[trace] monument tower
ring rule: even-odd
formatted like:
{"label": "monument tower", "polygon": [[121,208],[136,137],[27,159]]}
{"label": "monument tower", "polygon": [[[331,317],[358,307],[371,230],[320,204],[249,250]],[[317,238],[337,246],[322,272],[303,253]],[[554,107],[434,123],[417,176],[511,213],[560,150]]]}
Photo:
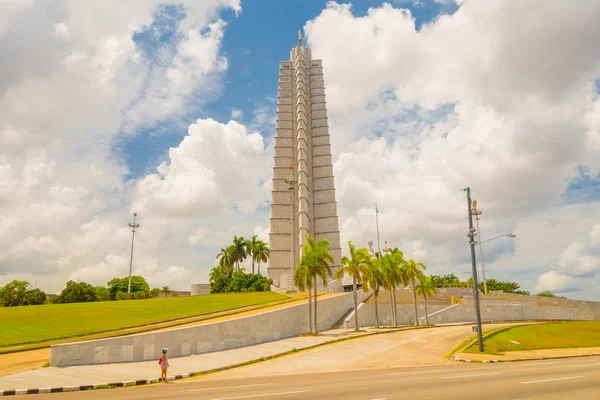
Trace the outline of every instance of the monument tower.
{"label": "monument tower", "polygon": [[299,30],[297,46],[291,50],[290,61],[280,61],[273,176],[272,198],[270,222],[270,257],[268,263],[268,276],[274,281],[274,285],[283,290],[293,290],[293,274],[298,265],[306,235],[313,236],[317,241],[325,239],[330,242],[329,250],[335,261],[331,268],[334,274],[340,264],[341,252],[332,160],[322,65],[321,60],[313,60],[310,49],[303,45],[302,35]]}

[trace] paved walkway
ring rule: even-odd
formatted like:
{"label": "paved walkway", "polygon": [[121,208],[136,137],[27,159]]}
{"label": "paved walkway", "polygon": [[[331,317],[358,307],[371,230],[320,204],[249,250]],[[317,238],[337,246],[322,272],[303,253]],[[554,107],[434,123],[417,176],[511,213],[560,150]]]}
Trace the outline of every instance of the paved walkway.
{"label": "paved walkway", "polygon": [[[205,377],[211,380],[234,378],[247,378],[265,376],[290,375],[307,373],[324,373],[335,371],[375,370],[380,369],[438,365],[445,364],[457,364],[442,357],[459,343],[473,336],[471,326],[447,326],[428,329],[409,330],[390,333],[363,338],[358,341],[347,341],[331,346],[320,347],[316,349],[263,363],[255,364]],[[484,325],[484,330],[494,329],[501,325]]]}
{"label": "paved walkway", "polygon": [[[160,371],[156,359],[155,361],[64,367],[47,367],[0,377],[0,391],[4,390],[89,385],[154,378],[160,377]],[[295,348],[301,349],[349,337],[366,335],[366,333],[356,333],[352,330],[344,329],[324,331],[318,336],[309,336],[297,337],[246,347],[211,353],[174,358],[169,359],[171,366],[168,371],[169,376],[195,372],[206,371],[238,364],[287,352]]]}

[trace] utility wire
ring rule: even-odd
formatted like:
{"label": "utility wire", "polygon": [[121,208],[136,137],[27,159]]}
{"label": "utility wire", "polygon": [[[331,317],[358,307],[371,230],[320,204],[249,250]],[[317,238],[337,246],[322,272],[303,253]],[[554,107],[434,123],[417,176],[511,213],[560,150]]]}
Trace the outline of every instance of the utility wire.
{"label": "utility wire", "polygon": [[[68,205],[63,203],[51,202],[35,202],[20,200],[16,200],[0,197],[0,201],[16,203],[20,204],[39,205],[49,204],[67,207],[77,209],[87,209],[99,211],[124,211],[125,207],[117,208],[104,208],[84,206],[74,205]],[[155,213],[144,213],[144,216],[158,216],[179,217],[186,218],[203,219],[207,219],[221,217],[223,216],[219,214],[212,216],[182,215],[184,214]],[[243,215],[245,216],[233,218],[236,219],[244,219],[248,217],[248,215]],[[231,207],[232,211],[236,208]]]}
{"label": "utility wire", "polygon": [[[96,196],[122,199],[142,201],[157,202],[163,203],[178,204],[189,204],[184,202],[161,200],[153,200],[138,198],[98,193],[86,192],[79,192],[75,191],[69,192],[59,190],[36,188],[13,185],[0,184],[0,187],[13,188],[29,190],[49,192],[49,193],[70,194],[74,194],[90,196]],[[222,205],[207,204],[203,203],[196,204],[200,206],[205,206],[226,208],[230,208],[230,206]]]}
{"label": "utility wire", "polygon": [[[74,141],[85,143],[111,147],[115,146],[115,144],[91,140],[44,133],[0,126],[0,129],[9,130],[25,133],[49,137]],[[171,154],[170,157],[182,157],[202,161],[208,161],[229,164],[243,165],[244,166],[262,168],[272,168],[271,166],[267,166],[245,163],[223,160],[201,157],[194,157],[181,154]],[[127,144],[122,144],[122,146],[133,150],[144,151],[157,154],[164,155],[165,151],[156,150],[134,146]]]}
{"label": "utility wire", "polygon": [[[86,139],[65,136],[21,129],[13,128],[4,126],[0,126],[0,129],[9,130],[23,133],[74,141],[110,147],[116,146],[116,144]],[[194,157],[181,154],[170,154],[169,157],[182,157],[199,161],[206,161],[257,168],[272,169],[273,166],[260,165],[240,162],[202,157]],[[364,181],[381,183],[406,187],[428,187],[431,185],[423,185],[412,183],[397,182],[378,179],[372,179],[360,177],[361,176],[340,174],[335,177],[340,177],[353,178]],[[166,151],[155,150],[126,144],[122,144],[123,147],[134,150],[150,152],[156,154],[164,155]],[[486,196],[484,193],[472,191],[472,192],[481,194]],[[489,196],[488,197],[494,198],[495,197]]]}

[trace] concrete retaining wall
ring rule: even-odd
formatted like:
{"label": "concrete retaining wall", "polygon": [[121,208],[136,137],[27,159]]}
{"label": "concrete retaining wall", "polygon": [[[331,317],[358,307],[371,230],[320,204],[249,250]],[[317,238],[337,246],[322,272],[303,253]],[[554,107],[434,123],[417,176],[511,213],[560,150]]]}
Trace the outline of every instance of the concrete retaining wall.
{"label": "concrete retaining wall", "polygon": [[[550,298],[548,303],[557,305],[537,305],[531,296],[510,295],[510,300],[498,300],[488,297],[481,301],[481,315],[483,321],[544,320],[600,320],[600,303],[574,300],[556,299]],[[475,310],[473,300],[453,306],[441,305],[428,305],[429,321],[432,324],[475,322]],[[370,302],[359,305],[358,314],[360,326],[375,326],[375,304]],[[398,324],[403,325],[414,325],[414,312],[412,304],[397,304]],[[379,321],[381,325],[392,325],[391,310],[390,304],[379,304]],[[344,328],[355,328],[353,311],[344,321]],[[423,305],[418,305],[419,321],[421,325],[425,323],[425,314]]]}
{"label": "concrete retaining wall", "polygon": [[317,287],[317,292],[320,293],[326,293],[343,292],[343,287],[341,278],[336,280],[330,281],[327,286],[325,286],[321,285]]}
{"label": "concrete retaining wall", "polygon": [[[375,326],[375,303],[361,303],[358,308],[359,327]],[[397,308],[398,324],[403,325],[410,325],[415,324],[414,313],[414,308],[412,304],[398,304]],[[391,315],[392,311],[390,304],[379,304],[378,308],[379,314],[379,321],[380,325],[392,325],[392,319]],[[354,315],[354,311],[344,321],[344,328],[355,328]],[[450,306],[444,305],[428,305],[427,309],[429,314],[448,308]],[[417,307],[421,325],[425,323],[425,313],[423,304]]]}
{"label": "concrete retaining wall", "polygon": [[[483,321],[522,320],[600,320],[600,307],[584,307],[576,308],[560,306],[540,306],[531,303],[513,304],[491,304],[481,303],[481,316]],[[475,321],[475,310],[473,302],[472,303],[460,304],[438,313],[430,316],[430,323],[437,324],[463,322],[471,322]]]}
{"label": "concrete retaining wall", "polygon": [[[74,343],[55,345],[51,347],[50,366],[64,366],[154,360],[158,360],[164,347],[169,347],[169,355],[173,357],[204,353],[242,347],[295,336],[306,333],[308,329],[308,304],[304,303],[245,317],[219,322],[176,329]],[[336,296],[318,300],[318,326],[320,330],[330,329],[353,305],[352,293],[345,293]],[[363,301],[371,294],[359,291],[359,301]]]}

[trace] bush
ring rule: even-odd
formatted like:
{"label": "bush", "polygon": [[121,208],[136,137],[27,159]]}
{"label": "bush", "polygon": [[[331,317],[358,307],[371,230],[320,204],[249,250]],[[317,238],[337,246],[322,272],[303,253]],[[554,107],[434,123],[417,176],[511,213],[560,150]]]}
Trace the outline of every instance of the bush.
{"label": "bush", "polygon": [[101,286],[97,286],[95,287],[96,297],[97,301],[110,301],[110,293],[108,289],[108,288]]}
{"label": "bush", "polygon": [[230,277],[217,271],[216,270],[220,267],[215,267],[211,273],[211,278],[210,282],[211,286],[211,293],[249,292],[258,292],[269,291],[273,281],[259,274],[248,274],[241,270],[238,272],[234,272]]}
{"label": "bush", "polygon": [[132,298],[132,294],[126,292],[118,291],[115,297],[116,300],[131,300]]}
{"label": "bush", "polygon": [[28,290],[25,295],[25,299],[26,305],[40,305],[45,303],[47,299],[46,294],[42,291],[41,290],[36,288],[32,290]]}
{"label": "bush", "polygon": [[[117,294],[119,291],[124,293],[128,292],[129,277],[119,278],[115,277],[106,284],[109,288],[110,298],[114,300],[117,299]],[[148,284],[144,278],[140,276],[131,276],[131,293],[142,292],[149,291],[150,289]]]}
{"label": "bush", "polygon": [[68,281],[66,287],[60,294],[53,302],[58,303],[72,303],[89,302],[93,302],[97,301],[96,288],[93,286],[85,282],[80,282]]}
{"label": "bush", "polygon": [[36,305],[43,304],[46,300],[46,294],[39,289],[31,289],[31,284],[27,281],[22,281],[15,280],[0,288],[0,305],[6,307],[29,305]]}

